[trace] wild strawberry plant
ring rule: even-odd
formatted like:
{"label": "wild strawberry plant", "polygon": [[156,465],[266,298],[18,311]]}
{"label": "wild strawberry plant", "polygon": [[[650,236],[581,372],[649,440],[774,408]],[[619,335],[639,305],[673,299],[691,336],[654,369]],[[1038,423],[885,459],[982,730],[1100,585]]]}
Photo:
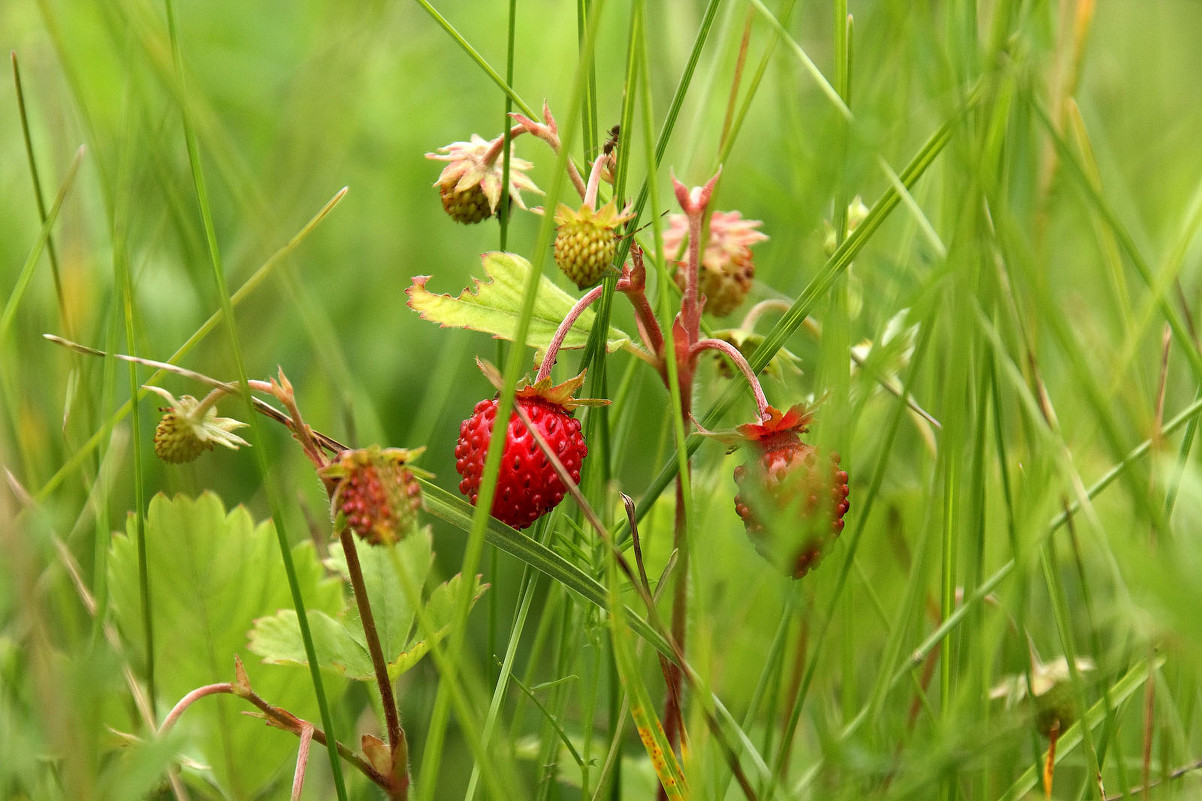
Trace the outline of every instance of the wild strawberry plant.
{"label": "wild strawberry plant", "polygon": [[[207,10],[121,1],[0,6],[0,26],[27,47],[38,91],[27,98],[13,57],[21,143],[0,137],[0,185],[36,188],[1,193],[0,275],[11,290],[0,317],[0,452],[9,493],[1,496],[0,653],[0,797],[351,798],[971,798],[1188,796],[1201,743],[1190,709],[1197,702],[1197,488],[1191,457],[1202,365],[1193,333],[1195,212],[1187,139],[1198,108],[1187,55],[1202,21],[1181,8],[1159,26],[1154,4],[907,4],[580,4],[572,20],[557,6],[340,8],[317,0],[287,22],[256,3]],[[51,358],[34,337],[47,329],[65,335]],[[505,70],[494,38],[513,12]],[[279,362],[298,383],[253,379]],[[328,181],[352,184],[312,215]],[[63,169],[57,197],[36,167]],[[122,364],[72,340],[126,352]],[[320,47],[297,60],[305,30]],[[1155,64],[1146,87],[1127,79]]]}

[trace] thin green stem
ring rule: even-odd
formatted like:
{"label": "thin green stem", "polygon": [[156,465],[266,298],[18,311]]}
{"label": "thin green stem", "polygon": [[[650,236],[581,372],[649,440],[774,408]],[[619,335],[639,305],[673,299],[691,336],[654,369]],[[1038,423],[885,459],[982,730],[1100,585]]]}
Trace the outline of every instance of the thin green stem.
{"label": "thin green stem", "polygon": [[404,737],[399,718],[399,713],[388,671],[388,665],[382,649],[365,583],[354,536],[348,527],[342,526],[338,534],[343,550],[354,597],[362,625],[368,650],[373,666],[377,687],[380,693],[389,739],[389,744],[394,754]]}
{"label": "thin green stem", "polygon": [[[135,507],[134,517],[138,556],[139,591],[141,608],[143,637],[145,641],[147,694],[153,715],[156,708],[156,667],[154,643],[154,618],[152,606],[145,526],[145,470],[140,407],[136,403],[131,409]],[[120,192],[114,202],[111,220],[115,282],[121,289],[122,318],[126,345],[131,355],[136,355],[137,347],[135,297],[126,244],[128,237],[128,217],[132,200],[129,192]],[[132,145],[134,137],[126,135],[126,145],[121,150],[118,172],[118,181],[127,182],[131,173]],[[137,398],[140,388],[136,363],[130,361],[127,366],[130,398]],[[127,135],[131,126],[130,109],[126,108],[124,116]]]}
{"label": "thin green stem", "polygon": [[[186,147],[194,186],[219,301],[222,309],[242,394],[251,418],[252,444],[261,445],[263,440],[250,389],[217,238],[186,91],[184,64],[178,37],[172,0],[164,0],[170,41],[177,81],[180,87],[180,103]],[[328,735],[327,749],[338,801],[348,801],[336,744],[337,739],[320,671],[320,665],[309,626],[306,609],[292,557],[277,490],[271,478],[273,474],[267,461],[267,452],[261,447],[254,447],[260,473],[263,478],[284,566],[296,612],[323,727]]]}
{"label": "thin green stem", "polygon": [[[12,51],[10,55],[16,96],[24,143],[40,222],[46,226],[48,216],[33,146],[24,94],[16,52]],[[56,249],[54,243],[53,236],[48,234],[45,247],[49,258],[60,316],[66,333],[74,339],[74,335],[65,300]]]}

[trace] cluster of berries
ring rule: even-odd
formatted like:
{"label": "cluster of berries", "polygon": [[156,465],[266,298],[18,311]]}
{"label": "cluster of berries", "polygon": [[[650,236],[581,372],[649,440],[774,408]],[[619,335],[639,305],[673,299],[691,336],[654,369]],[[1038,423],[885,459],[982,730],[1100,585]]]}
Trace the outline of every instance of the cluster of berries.
{"label": "cluster of berries", "polygon": [[[806,574],[840,533],[848,506],[847,473],[839,469],[838,455],[824,456],[802,440],[812,414],[801,405],[782,413],[766,404],[755,376],[742,365],[759,398],[761,419],[737,430],[738,441],[752,444],[752,456],[735,471],[735,508],[760,552],[780,562],[795,578]],[[546,368],[553,364],[558,343],[547,350],[537,381],[519,384],[504,435],[500,467],[490,513],[515,529],[525,529],[557,506],[579,479],[588,450],[574,408],[607,402],[574,399],[584,375],[553,386]],[[676,190],[686,213],[672,216],[663,238],[665,253],[677,268],[676,281],[688,297],[695,290],[694,328],[702,303],[706,312],[719,316],[730,314],[748,295],[755,275],[751,247],[765,238],[758,221],[743,219],[739,212],[713,212],[705,215],[705,235],[699,221],[714,181],[698,196],[689,198],[681,185]],[[392,544],[414,527],[422,496],[411,461],[417,452],[374,448],[342,451],[318,470],[330,489],[332,508],[360,537],[374,544]],[[581,290],[596,285],[615,265],[620,226],[634,218],[629,207],[619,211],[613,200],[597,207],[599,182],[613,179],[617,129],[594,164],[586,186],[578,182],[584,202],[579,209],[559,205],[554,253],[557,265]],[[500,159],[503,138],[489,141],[474,135],[469,142],[455,142],[429,157],[448,162],[436,182],[445,211],[460,223],[477,223],[496,213],[503,190],[523,209],[520,191],[539,191],[525,173],[533,165],[517,158],[509,160],[509,185],[504,188]],[[242,424],[215,416],[212,399],[174,398],[163,392],[169,403],[156,435],[156,453],[170,462],[188,461],[217,444],[233,447],[245,443],[231,431]],[[486,460],[500,402],[496,397],[478,402],[471,416],[462,423],[454,451],[460,491],[475,505],[479,497]],[[531,132],[558,147],[555,123],[546,110],[544,124],[521,117],[513,133]],[[636,268],[620,271],[619,290],[641,294],[645,277],[636,252]],[[687,359],[704,347],[723,349],[738,360],[738,351],[714,339],[700,340],[686,342]],[[640,328],[649,330],[658,324],[640,318]],[[663,351],[652,348],[652,358],[665,358]]]}

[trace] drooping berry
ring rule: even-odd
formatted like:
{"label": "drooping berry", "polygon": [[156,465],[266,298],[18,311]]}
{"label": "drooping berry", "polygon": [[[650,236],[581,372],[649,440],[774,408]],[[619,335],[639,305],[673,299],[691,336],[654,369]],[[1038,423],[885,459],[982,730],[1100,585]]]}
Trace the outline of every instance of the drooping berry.
{"label": "drooping berry", "polygon": [[423,449],[407,450],[397,448],[381,449],[376,445],[364,449],[348,450],[341,453],[335,461],[320,471],[321,477],[337,481],[331,499],[333,513],[343,517],[347,526],[361,538],[373,545],[390,545],[405,537],[415,528],[421,503],[421,489],[409,463]]}
{"label": "drooping berry", "polygon": [[146,387],[165,398],[169,405],[159,409],[164,414],[156,427],[154,446],[156,456],[170,463],[178,464],[193,461],[204,452],[212,449],[216,443],[233,450],[248,443],[232,431],[247,424],[231,418],[217,417],[214,403],[210,401],[200,401],[187,394],[177,399],[166,390],[153,386]]}
{"label": "drooping berry", "polygon": [[[500,158],[503,140],[499,138],[490,142],[473,133],[469,142],[456,142],[439,149],[439,153],[426,153],[427,158],[448,162],[436,182],[444,209],[455,221],[467,224],[477,223],[494,215],[499,204],[502,191],[503,164]],[[530,162],[515,157],[510,159],[509,192],[512,201],[520,207],[526,208],[519,191],[524,190],[535,192],[540,191],[524,172],[533,166]]]}
{"label": "drooping berry", "polygon": [[[166,407],[155,431],[154,442],[155,454],[166,462],[177,464],[191,462],[205,452],[213,449],[213,443],[209,441],[202,441],[181,418],[172,407]],[[185,395],[180,400],[184,402],[196,402],[194,397]]]}
{"label": "drooping berry", "polygon": [[592,286],[599,282],[614,260],[619,236],[617,227],[632,216],[627,212],[619,213],[611,200],[596,211],[587,202],[578,210],[574,210],[563,204],[559,206],[555,218],[558,226],[554,247],[555,261],[565,275],[582,289]]}
{"label": "drooping berry", "polygon": [[[526,528],[561,502],[567,489],[532,433],[514,410],[506,427],[502,460],[491,510],[492,516],[517,529]],[[519,387],[515,394],[515,402],[527,415],[531,424],[565,468],[573,483],[578,483],[583,462],[588,452],[579,421],[571,413],[575,406],[593,402],[573,399],[571,395],[584,382],[582,375],[555,387],[548,378],[531,386]],[[461,424],[459,437],[455,448],[456,468],[462,478],[458,489],[475,505],[479,494],[487,452],[499,403],[498,399],[486,399],[477,403],[471,416]]]}
{"label": "drooping berry", "polygon": [[752,442],[754,452],[747,462],[735,469],[734,477],[739,489],[734,504],[758,550],[772,561],[779,563],[795,578],[800,578],[819,563],[828,547],[843,529],[843,518],[849,507],[847,473],[839,469],[838,454],[823,455],[813,446],[802,442],[799,435],[806,431],[811,415],[804,405],[798,405],[783,413],[769,406],[769,418],[761,423],[740,426],[739,433]]}
{"label": "drooping berry", "polygon": [[[751,289],[755,271],[751,250],[751,246],[768,237],[757,229],[762,223],[757,220],[745,220],[739,211],[716,212],[711,215],[708,240],[705,245],[699,267],[699,291],[707,297],[705,311],[715,316],[726,316],[742,303]],[[669,258],[676,258],[687,236],[689,228],[687,214],[674,214],[669,219],[669,225],[663,236],[665,251]],[[680,262],[675,277],[679,287],[684,291],[687,283],[685,262]]]}
{"label": "drooping berry", "polygon": [[439,184],[440,198],[444,209],[451,218],[458,222],[466,224],[474,224],[482,221],[493,215],[493,210],[485,193],[478,184],[473,184],[462,190]]}

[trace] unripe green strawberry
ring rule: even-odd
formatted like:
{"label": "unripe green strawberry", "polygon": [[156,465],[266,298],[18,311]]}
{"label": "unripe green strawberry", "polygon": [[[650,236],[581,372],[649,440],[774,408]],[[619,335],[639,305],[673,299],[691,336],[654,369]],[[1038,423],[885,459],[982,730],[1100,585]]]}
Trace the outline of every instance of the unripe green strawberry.
{"label": "unripe green strawberry", "polygon": [[1073,686],[1068,680],[1055,683],[1044,692],[1034,697],[1035,721],[1037,730],[1045,737],[1051,737],[1053,733],[1062,734],[1078,719],[1079,709]]}
{"label": "unripe green strawberry", "polygon": [[[157,456],[167,462],[177,464],[191,462],[205,452],[213,449],[213,442],[202,441],[180,417],[173,408],[167,407],[157,426],[154,438],[154,449]],[[195,398],[185,395],[180,400],[184,402],[196,402]]]}
{"label": "unripe green strawberry", "polygon": [[441,200],[444,209],[455,221],[466,224],[474,224],[482,221],[492,216],[493,212],[487,197],[479,184],[474,184],[464,190],[457,190],[453,187],[439,186]]}
{"label": "unripe green strawberry", "polygon": [[619,214],[611,201],[595,211],[587,203],[578,210],[574,210],[561,203],[555,217],[558,226],[554,247],[554,255],[556,263],[569,279],[582,289],[592,286],[599,282],[614,260],[619,236],[617,227],[631,216],[626,213]]}
{"label": "unripe green strawberry", "polygon": [[[756,229],[762,224],[759,220],[744,220],[739,211],[726,212],[714,212],[710,220],[709,237],[701,257],[698,277],[700,293],[706,297],[705,311],[719,317],[728,315],[743,302],[752,287],[755,271],[751,246],[768,237]],[[665,251],[671,259],[677,257],[688,234],[688,217],[682,213],[670,216],[669,225],[663,236]],[[686,262],[679,262],[675,277],[676,282],[683,291],[687,286]]]}
{"label": "unripe green strawberry", "polygon": [[738,431],[753,444],[753,452],[746,463],[736,468],[734,475],[739,491],[735,499],[735,507],[758,550],[772,561],[782,565],[794,578],[800,578],[819,563],[828,547],[844,528],[843,518],[848,509],[847,473],[838,468],[838,454],[823,455],[814,447],[801,441],[800,434],[805,432],[811,415],[802,404],[783,413],[769,407],[770,417],[762,423],[741,426]]}
{"label": "unripe green strawberry", "polygon": [[[517,529],[526,528],[561,502],[567,490],[537,441],[515,410],[511,413],[505,435],[501,465],[491,510],[492,516]],[[515,402],[529,418],[532,425],[560,461],[574,484],[578,482],[583,461],[588,452],[579,421],[572,415],[572,409],[581,404],[593,405],[599,401],[578,400],[571,397],[583,382],[583,374],[555,387],[549,379],[516,390]],[[461,424],[459,437],[455,448],[456,468],[462,479],[458,488],[474,505],[478,498],[485,461],[499,402],[496,398],[477,402],[471,416]]]}
{"label": "unripe green strawberry", "polygon": [[382,449],[377,446],[342,452],[334,462],[321,470],[321,477],[337,481],[330,503],[334,514],[343,516],[347,526],[371,545],[390,545],[405,537],[415,528],[421,503],[421,490],[413,471],[408,464],[422,449],[411,451],[396,448]]}
{"label": "unripe green strawberry", "polygon": [[157,456],[167,462],[178,464],[192,461],[205,451],[212,450],[216,443],[228,448],[235,449],[248,443],[232,432],[246,424],[231,418],[216,417],[215,394],[201,402],[188,394],[177,399],[169,392],[159,387],[148,386],[144,388],[155,392],[167,400],[169,406],[159,408],[163,415],[155,429],[154,448]]}

